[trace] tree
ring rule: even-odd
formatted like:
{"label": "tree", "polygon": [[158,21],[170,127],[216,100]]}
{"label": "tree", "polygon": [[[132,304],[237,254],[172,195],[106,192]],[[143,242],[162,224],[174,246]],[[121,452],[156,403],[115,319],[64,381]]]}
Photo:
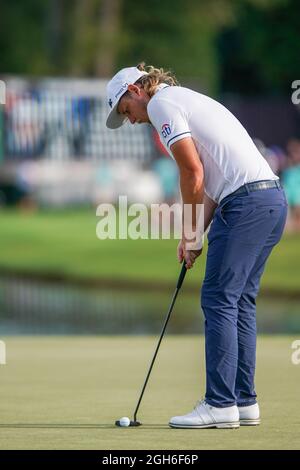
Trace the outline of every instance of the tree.
{"label": "tree", "polygon": [[224,30],[219,37],[219,55],[222,67],[221,91],[234,91],[246,94],[290,94],[292,81],[299,77],[300,65],[299,53],[300,33],[300,25],[299,4],[298,0],[245,0],[237,4],[235,25]]}
{"label": "tree", "polygon": [[219,70],[215,48],[215,39],[220,27],[231,22],[233,17],[232,5],[224,0],[201,1],[197,0],[163,0],[140,0],[137,5],[136,0],[124,0],[123,5],[121,41],[121,46],[116,69],[128,65],[136,64],[144,59],[149,64],[173,69],[180,80],[186,82],[197,82],[199,87],[213,93],[217,90]]}

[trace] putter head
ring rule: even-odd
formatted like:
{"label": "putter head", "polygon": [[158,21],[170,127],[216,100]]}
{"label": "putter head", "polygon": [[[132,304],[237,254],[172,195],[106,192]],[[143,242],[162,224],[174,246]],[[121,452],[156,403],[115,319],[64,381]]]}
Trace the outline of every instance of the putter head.
{"label": "putter head", "polygon": [[[131,419],[129,426],[127,427],[136,427],[141,426],[142,423],[138,421],[134,420],[133,422]],[[118,421],[115,421],[115,425],[121,427],[123,427],[120,424],[120,420],[116,420]]]}

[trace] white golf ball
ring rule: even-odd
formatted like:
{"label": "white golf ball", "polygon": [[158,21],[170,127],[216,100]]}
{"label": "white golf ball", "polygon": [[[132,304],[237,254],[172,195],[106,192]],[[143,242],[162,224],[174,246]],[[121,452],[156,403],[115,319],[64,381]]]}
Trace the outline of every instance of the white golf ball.
{"label": "white golf ball", "polygon": [[128,427],[130,424],[130,419],[127,417],[123,417],[118,421],[120,422],[120,426],[124,427]]}

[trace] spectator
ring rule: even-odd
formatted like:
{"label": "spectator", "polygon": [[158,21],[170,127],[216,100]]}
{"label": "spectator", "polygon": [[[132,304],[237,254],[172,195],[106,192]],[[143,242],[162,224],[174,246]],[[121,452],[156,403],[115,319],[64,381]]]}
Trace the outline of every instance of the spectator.
{"label": "spectator", "polygon": [[291,232],[296,232],[300,233],[300,140],[296,139],[291,139],[288,143],[287,149],[288,153],[288,164],[287,168],[283,172],[282,180],[286,193],[289,205],[289,215],[286,229]]}
{"label": "spectator", "polygon": [[287,157],[283,149],[277,145],[273,145],[269,147],[265,146],[262,140],[255,138],[253,140],[258,149],[267,161],[274,173],[279,176],[281,175],[282,171],[286,165],[286,161]]}

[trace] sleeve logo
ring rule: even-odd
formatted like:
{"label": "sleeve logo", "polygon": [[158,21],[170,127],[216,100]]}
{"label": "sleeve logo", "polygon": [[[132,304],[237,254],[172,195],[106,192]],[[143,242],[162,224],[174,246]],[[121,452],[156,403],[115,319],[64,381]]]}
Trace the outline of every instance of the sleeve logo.
{"label": "sleeve logo", "polygon": [[171,134],[171,129],[169,124],[163,124],[162,127],[162,136],[165,138]]}

